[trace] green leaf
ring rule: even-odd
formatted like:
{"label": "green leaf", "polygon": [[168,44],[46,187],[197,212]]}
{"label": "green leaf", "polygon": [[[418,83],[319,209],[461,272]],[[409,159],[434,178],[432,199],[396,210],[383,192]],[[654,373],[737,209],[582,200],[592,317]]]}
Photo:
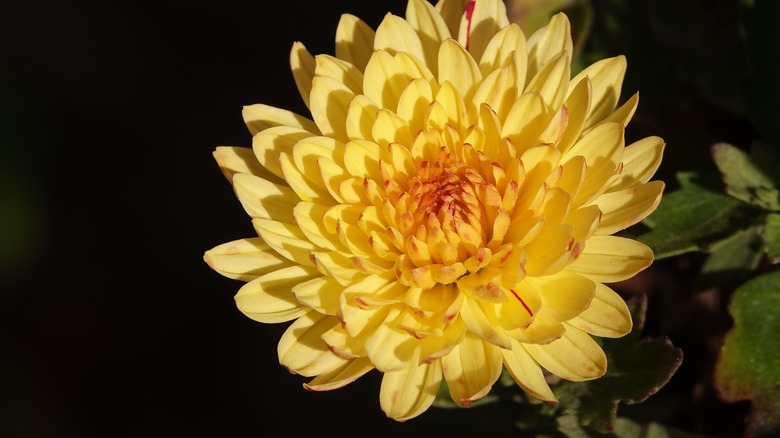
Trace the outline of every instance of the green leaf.
{"label": "green leaf", "polygon": [[743,230],[738,230],[732,235],[710,246],[710,252],[700,272],[698,289],[703,290],[726,284],[739,284],[746,280],[760,264],[763,254],[763,241],[759,226],[753,226]]}
{"label": "green leaf", "polygon": [[763,236],[766,253],[772,263],[776,263],[780,262],[780,213],[771,213],[766,216],[765,225],[763,231]]}
{"label": "green leaf", "polygon": [[780,167],[772,150],[766,145],[760,142],[754,142],[749,155],[741,149],[726,143],[718,143],[712,146],[712,155],[726,185],[726,192],[730,195],[745,202],[767,210],[780,211],[780,192],[777,187],[778,183],[777,177],[780,173]]}
{"label": "green leaf", "polygon": [[564,433],[567,438],[634,438],[638,437],[649,438],[696,438],[701,436],[679,430],[674,428],[666,427],[655,422],[651,422],[646,424],[641,424],[626,418],[618,418],[615,422],[614,430],[610,433],[600,433],[581,427],[575,416],[568,415],[559,417],[558,422],[559,430]]}
{"label": "green leaf", "polygon": [[680,188],[668,194],[664,195],[657,210],[643,222],[652,230],[634,237],[652,248],[656,259],[666,258],[688,252],[707,249],[709,245],[728,236],[736,229],[746,228],[751,221],[751,215],[748,208],[741,202],[729,196],[708,189],[693,183],[690,175],[680,174],[678,178],[680,182]]}
{"label": "green leaf", "polygon": [[717,362],[715,373],[715,385],[723,401],[728,402],[751,401],[752,405],[745,436],[757,436],[774,432],[780,433],[780,344],[777,337],[780,329],[780,271],[756,277],[738,288],[732,296],[729,308],[733,321],[733,327],[727,334]]}
{"label": "green leaf", "polygon": [[565,414],[576,415],[580,424],[604,433],[614,430],[619,402],[631,404],[642,402],[655,393],[668,382],[682,361],[682,350],[673,346],[667,338],[654,339],[642,338],[641,332],[647,305],[645,295],[641,295],[628,303],[631,307],[635,324],[631,333],[619,339],[602,339],[601,343],[608,359],[608,370],[604,376],[596,380],[584,382],[565,382],[553,389]]}

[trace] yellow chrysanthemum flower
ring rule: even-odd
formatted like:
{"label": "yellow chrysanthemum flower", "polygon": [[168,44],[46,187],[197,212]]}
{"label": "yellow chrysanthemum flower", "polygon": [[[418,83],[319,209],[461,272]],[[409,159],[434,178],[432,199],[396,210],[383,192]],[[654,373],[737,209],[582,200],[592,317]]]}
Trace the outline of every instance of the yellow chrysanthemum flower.
{"label": "yellow chrysanthemum flower", "polygon": [[312,118],[262,104],[244,107],[243,116],[253,137],[252,148],[218,147],[214,155],[260,236],[222,244],[206,252],[205,261],[222,275],[247,282],[234,297],[239,309],[250,318],[267,324],[293,321],[278,343],[279,362],[293,372],[313,379],[303,386],[318,391],[342,387],[375,368],[383,373],[379,405],[389,417],[401,421],[415,417],[430,407],[444,378],[454,402],[465,407],[488,394],[504,368],[529,395],[548,403],[557,403],[542,369],[572,382],[599,378],[608,369],[605,354],[591,336],[619,337],[629,332],[633,323],[624,300],[605,284],[628,279],[651,264],[653,252],[640,242],[612,235],[648,216],[660,202],[665,183],[649,180],[659,166],[665,142],[652,136],[625,147],[624,130],[636,109],[638,94],[616,109],[626,68],[623,55],[599,61],[571,78],[572,43],[568,18],[561,13],[527,39],[519,27],[508,20],[502,0],[441,0],[435,6],[424,0],[409,0],[405,19],[388,13],[375,30],[353,15],[343,14],[336,33],[335,55],[311,55],[300,41],[293,44],[290,61],[297,85]]}

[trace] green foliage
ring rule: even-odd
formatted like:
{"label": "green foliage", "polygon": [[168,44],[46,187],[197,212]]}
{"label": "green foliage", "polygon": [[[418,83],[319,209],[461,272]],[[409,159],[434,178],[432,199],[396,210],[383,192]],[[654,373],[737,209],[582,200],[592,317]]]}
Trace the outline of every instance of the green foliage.
{"label": "green foliage", "polygon": [[716,373],[716,386],[725,401],[732,402],[747,400],[752,401],[752,411],[749,419],[748,436],[760,436],[775,430],[780,430],[780,356],[778,350],[777,334],[780,330],[780,271],[759,276],[745,283],[735,291],[729,307],[734,323],[732,330],[728,333],[718,361]]}
{"label": "green foliage", "polygon": [[726,143],[718,143],[713,146],[712,151],[714,161],[721,173],[728,194],[744,202],[766,210],[775,211],[780,211],[780,192],[777,187],[780,183],[780,165],[773,151],[766,145],[760,142],[755,142],[752,146],[749,154],[736,147]]}
{"label": "green foliage", "polygon": [[680,188],[664,196],[658,208],[644,223],[651,230],[635,237],[652,248],[657,260],[693,251],[705,251],[714,243],[730,236],[734,231],[750,225],[751,210],[736,199],[694,183],[695,175],[687,173],[678,174]]}

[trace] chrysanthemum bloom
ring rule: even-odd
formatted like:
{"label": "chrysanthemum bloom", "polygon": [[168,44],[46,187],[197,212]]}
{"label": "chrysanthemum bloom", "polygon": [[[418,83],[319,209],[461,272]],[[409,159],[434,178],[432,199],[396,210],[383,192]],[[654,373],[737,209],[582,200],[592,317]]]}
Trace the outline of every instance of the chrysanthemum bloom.
{"label": "chrysanthemum bloom", "polygon": [[653,252],[642,243],[613,234],[644,219],[659,205],[664,182],[650,181],[661,160],[664,141],[652,136],[626,146],[623,133],[637,106],[638,94],[617,107],[627,62],[623,56],[598,61],[571,78],[572,41],[567,16],[556,14],[546,26],[527,38],[516,24],[509,23],[501,0],[443,0],[434,6],[423,0],[409,0],[404,19],[388,13],[375,30],[353,15],[343,14],[336,33],[335,55],[311,55],[299,41],[293,44],[290,58],[293,75],[312,118],[261,104],[244,107],[243,115],[252,137],[252,148],[218,147],[214,154],[259,236],[222,244],[206,252],[205,261],[220,274],[247,282],[234,297],[240,311],[263,324],[293,321],[277,345],[280,363],[294,373],[313,378],[303,386],[314,391],[338,389],[374,369],[383,373],[379,404],[388,417],[401,421],[415,417],[430,407],[444,378],[453,402],[465,407],[488,394],[504,368],[528,394],[547,403],[557,403],[543,370],[573,382],[599,378],[608,369],[605,354],[591,336],[618,337],[630,331],[633,322],[622,298],[605,284],[628,279],[651,264]]}

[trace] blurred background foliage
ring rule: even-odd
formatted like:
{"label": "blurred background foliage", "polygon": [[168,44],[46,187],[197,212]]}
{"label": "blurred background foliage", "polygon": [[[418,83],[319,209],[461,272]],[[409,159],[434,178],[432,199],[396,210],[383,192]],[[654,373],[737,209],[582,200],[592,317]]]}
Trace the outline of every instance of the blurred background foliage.
{"label": "blurred background foliage", "polygon": [[612,368],[603,381],[555,387],[562,404],[557,408],[531,403],[506,381],[483,403],[453,412],[444,405],[402,425],[386,419],[378,407],[379,376],[372,374],[339,391],[314,395],[302,390],[299,380],[280,367],[274,353],[283,326],[260,327],[236,311],[232,298],[237,286],[210,272],[201,259],[203,250],[253,232],[210,154],[217,145],[250,145],[240,114],[242,105],[265,103],[305,113],[286,63],[292,41],[303,41],[312,53],[331,53],[339,14],[349,11],[375,27],[387,11],[403,16],[406,0],[375,1],[265,2],[186,0],[115,2],[41,0],[6,5],[0,19],[0,135],[0,390],[0,437],[146,437],[179,435],[248,436],[293,428],[300,433],[369,431],[374,436],[480,435],[484,436],[777,437],[780,420],[780,344],[777,340],[780,286],[777,265],[780,250],[778,81],[780,2],[773,0],[506,0],[511,17],[530,33],[560,9],[570,14],[575,42],[575,70],[602,58],[624,54],[629,61],[622,96],[640,92],[638,109],[626,132],[627,143],[654,134],[666,140],[665,158],[656,176],[668,185],[657,213],[625,233],[651,244],[659,260],[637,277],[614,286],[630,301],[637,325],[626,339],[604,341]]}

